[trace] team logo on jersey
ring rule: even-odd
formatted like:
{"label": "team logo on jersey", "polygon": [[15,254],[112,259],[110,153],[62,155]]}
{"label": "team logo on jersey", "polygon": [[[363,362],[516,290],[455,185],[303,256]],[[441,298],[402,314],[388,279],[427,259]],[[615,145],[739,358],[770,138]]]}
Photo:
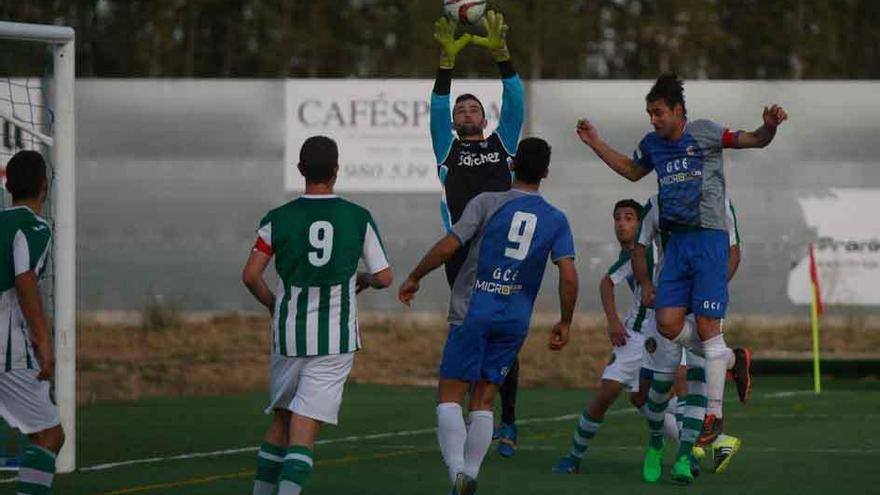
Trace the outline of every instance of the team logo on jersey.
{"label": "team logo on jersey", "polygon": [[644,346],[647,351],[652,354],[656,351],[657,347],[657,343],[654,337],[650,337],[645,341]]}
{"label": "team logo on jersey", "polygon": [[522,290],[522,284],[507,284],[491,281],[477,280],[474,285],[474,289],[480,290],[486,292],[507,296],[518,293]]}
{"label": "team logo on jersey", "polygon": [[687,155],[693,157],[697,156],[697,151],[695,146],[693,145],[689,145],[686,149],[686,151]]}
{"label": "team logo on jersey", "polygon": [[462,167],[477,167],[489,164],[496,164],[501,162],[501,152],[473,152],[465,150],[460,150],[458,158],[458,165]]}

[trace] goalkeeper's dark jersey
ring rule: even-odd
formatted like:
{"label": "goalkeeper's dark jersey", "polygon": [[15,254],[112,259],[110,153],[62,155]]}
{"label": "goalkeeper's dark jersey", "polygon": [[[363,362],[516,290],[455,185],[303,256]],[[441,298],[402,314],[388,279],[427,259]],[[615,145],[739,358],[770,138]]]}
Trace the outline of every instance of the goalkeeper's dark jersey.
{"label": "goalkeeper's dark jersey", "polygon": [[451,70],[440,69],[431,100],[431,132],[433,148],[438,165],[438,174],[444,191],[441,203],[441,214],[447,233],[458,220],[468,202],[482,192],[505,191],[511,187],[510,163],[515,154],[524,118],[524,92],[521,80],[509,62],[501,62],[499,66],[502,76],[503,93],[500,121],[495,131],[482,141],[462,141],[453,134],[450,95]]}

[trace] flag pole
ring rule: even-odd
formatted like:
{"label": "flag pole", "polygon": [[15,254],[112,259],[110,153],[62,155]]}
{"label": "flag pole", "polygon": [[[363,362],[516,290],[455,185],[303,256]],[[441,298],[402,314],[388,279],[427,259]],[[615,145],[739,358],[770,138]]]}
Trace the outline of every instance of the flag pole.
{"label": "flag pole", "polygon": [[813,360],[814,390],[816,394],[821,394],[820,358],[819,335],[819,316],[817,294],[817,287],[813,284],[811,309],[812,325],[812,338]]}
{"label": "flag pole", "polygon": [[820,354],[820,342],[819,337],[820,327],[819,318],[824,309],[821,301],[818,270],[815,260],[814,247],[810,242],[809,247],[811,290],[812,297],[811,302],[812,338],[813,362],[814,388],[815,394],[821,394]]}

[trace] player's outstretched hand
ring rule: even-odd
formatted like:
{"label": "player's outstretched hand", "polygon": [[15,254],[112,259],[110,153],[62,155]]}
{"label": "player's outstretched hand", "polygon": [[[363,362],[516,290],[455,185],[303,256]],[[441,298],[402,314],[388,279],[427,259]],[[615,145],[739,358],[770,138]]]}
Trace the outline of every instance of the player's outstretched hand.
{"label": "player's outstretched hand", "polygon": [[486,36],[473,36],[472,43],[483,47],[489,50],[492,54],[496,61],[501,62],[511,59],[507,45],[506,38],[509,29],[509,25],[505,24],[503,14],[495,11],[488,11],[481,22],[482,27],[486,30]]}
{"label": "player's outstretched hand", "polygon": [[774,104],[769,107],[764,106],[763,117],[764,125],[774,129],[780,125],[783,122],[788,119],[788,116],[784,109],[778,105]]}
{"label": "player's outstretched hand", "polygon": [[609,324],[608,330],[607,330],[609,338],[613,346],[618,347],[626,345],[626,330],[619,320]]}
{"label": "player's outstretched hand", "polygon": [[560,321],[554,325],[550,335],[549,346],[550,350],[560,350],[566,346],[569,342],[570,324],[565,322]]}
{"label": "player's outstretched hand", "polygon": [[590,146],[592,146],[600,140],[598,130],[588,119],[584,118],[577,121],[576,132],[581,141]]}
{"label": "player's outstretched hand", "polygon": [[410,307],[411,302],[418,291],[420,287],[419,282],[414,280],[408,277],[401,285],[399,289],[399,294],[398,296],[400,301]]}
{"label": "player's outstretched hand", "polygon": [[38,380],[45,381],[53,378],[55,369],[55,360],[54,353],[51,342],[46,343],[35,346],[36,357],[41,369],[37,376]]}
{"label": "player's outstretched hand", "polygon": [[471,42],[473,36],[469,33],[465,33],[460,37],[455,39],[455,34],[457,27],[457,22],[449,20],[445,17],[442,17],[434,23],[434,38],[441,47],[441,54],[440,67],[450,69],[454,67],[455,59],[458,53]]}

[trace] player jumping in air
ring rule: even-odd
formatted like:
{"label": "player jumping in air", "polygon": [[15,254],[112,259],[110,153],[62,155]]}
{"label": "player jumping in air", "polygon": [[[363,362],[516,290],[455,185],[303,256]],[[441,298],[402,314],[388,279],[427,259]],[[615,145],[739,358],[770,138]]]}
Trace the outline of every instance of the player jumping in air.
{"label": "player jumping in air", "polygon": [[37,151],[20,151],[11,158],[6,169],[6,188],[12,196],[12,207],[0,211],[0,250],[4,261],[0,268],[0,371],[0,414],[8,424],[28,436],[30,443],[22,456],[17,488],[17,494],[46,494],[50,491],[55,471],[56,456],[65,440],[58,412],[50,397],[50,380],[54,374],[55,359],[50,331],[43,309],[38,283],[49,256],[52,233],[50,226],[40,215],[48,193],[47,169],[43,158]]}
{"label": "player jumping in air", "polygon": [[[565,215],[546,201],[538,192],[540,181],[547,176],[551,150],[546,142],[536,137],[521,141],[512,165],[516,177],[510,191],[479,194],[469,203],[450,233],[433,246],[400,287],[399,299],[409,305],[419,289],[419,281],[470,242],[471,248],[453,284],[449,315],[450,329],[440,366],[437,413],[439,446],[450,476],[454,495],[471,495],[476,489],[476,479],[493,435],[493,405],[496,394],[526,338],[535,298],[540,288],[548,256],[559,268],[560,321],[553,328],[550,338],[550,348],[557,351],[567,344],[577,293],[577,275],[575,267],[573,238]],[[472,382],[469,423],[466,427],[461,407]]]}
{"label": "player jumping in air", "polygon": [[[466,33],[455,39],[457,24],[444,17],[435,22],[435,39],[441,47],[441,59],[431,99],[430,125],[433,148],[438,165],[438,174],[444,191],[441,203],[441,214],[446,231],[450,232],[471,199],[483,192],[508,190],[511,186],[510,162],[516,150],[524,119],[524,91],[522,83],[511,62],[506,40],[507,27],[501,13],[490,11],[482,22],[487,36],[475,36]],[[470,43],[486,48],[496,61],[501,75],[503,91],[499,125],[487,138],[485,132],[487,123],[484,106],[474,94],[462,94],[456,98],[454,106],[450,109],[451,79],[457,54]],[[515,404],[518,381],[519,361],[515,360],[501,390],[502,410],[502,424],[498,431],[500,438],[499,453],[506,457],[512,456],[516,447]],[[451,288],[468,252],[468,245],[457,251],[445,266],[447,280]]]}
{"label": "player jumping in air", "polygon": [[[741,445],[739,438],[720,434],[721,421],[714,421],[713,417],[722,418],[723,387],[707,397],[704,358],[690,351],[684,352],[682,346],[664,337],[652,327],[646,330],[644,367],[640,391],[649,403],[646,412],[654,453],[662,453],[664,435],[679,442],[680,452],[685,455],[694,444],[701,448],[711,444],[714,451],[714,472],[719,473],[724,471]],[[659,224],[658,197],[654,194],[646,204],[637,244],[633,253],[633,267],[637,280],[652,293],[663,262],[663,252],[670,235],[660,232]],[[728,280],[732,279],[739,265],[740,257],[740,237],[734,208],[731,200],[725,199],[725,206],[729,244],[727,271]],[[728,365],[739,365],[731,369],[742,398],[747,390],[749,353],[748,349],[735,349],[744,359],[728,359]],[[670,400],[664,411],[656,400],[659,392],[671,387],[677,369],[679,375],[674,388],[676,397]],[[658,461],[652,457],[646,460],[644,476],[649,482],[660,478]],[[699,433],[704,424],[720,428]],[[692,471],[696,476],[700,465],[692,459]],[[693,323],[693,315],[688,315],[689,322]],[[648,391],[653,388],[655,392],[648,396]],[[655,263],[652,267],[650,253]],[[709,415],[705,415],[708,404]]]}
{"label": "player jumping in air", "polygon": [[[307,139],[301,148],[298,169],[306,180],[305,195],[269,212],[260,222],[255,245],[243,270],[242,280],[251,293],[272,314],[271,402],[266,412],[275,414],[259,451],[253,495],[298,495],[313,468],[313,449],[321,424],[336,424],[345,382],[352,367],[355,352],[361,348],[357,317],[356,291],[368,287],[379,289],[392,285],[392,275],[376,225],[366,209],[336,196],[333,192],[338,170],[338,151],[336,143],[327,137],[318,136]],[[263,275],[273,256],[280,283],[274,292],[268,286]],[[357,274],[359,259],[364,260],[368,273]]]}
{"label": "player jumping in air", "polygon": [[[577,123],[577,134],[610,168],[631,181],[637,181],[653,171],[657,174],[660,229],[670,233],[655,299],[658,328],[664,336],[706,356],[707,389],[711,391],[722,387],[732,354],[724,341],[721,324],[727,305],[727,265],[728,251],[724,201],[725,185],[722,148],[760,148],[771,142],[779,125],[788,118],[785,111],[777,104],[764,109],[762,125],[753,132],[731,131],[707,120],[687,121],[682,82],[674,74],[665,74],[659,77],[646,98],[646,108],[655,131],[643,137],[632,158],[618,152],[601,139],[595,126],[584,118]],[[689,455],[679,455],[672,470],[672,479],[683,484],[692,482]],[[665,406],[671,392],[667,389],[655,397]],[[696,326],[687,324],[685,317],[690,310],[696,315]],[[643,294],[647,302],[654,296],[647,290]],[[653,447],[649,447],[648,457],[654,457]]]}
{"label": "player jumping in air", "polygon": [[[629,391],[631,401],[636,408],[641,408],[645,401],[639,394],[639,375],[643,360],[644,329],[648,326],[653,327],[654,311],[643,304],[641,298],[641,289],[633,275],[631,256],[638,235],[642,206],[632,199],[617,201],[613,210],[614,230],[621,249],[619,257],[600,282],[599,291],[608,326],[608,336],[613,348],[612,356],[602,375],[598,390],[587,409],[582,412],[575,429],[571,451],[552,467],[554,473],[574,473],[578,471],[589,444],[599,431],[607,411],[625,388]],[[633,292],[633,301],[622,323],[616,309],[614,287],[625,282]]]}

